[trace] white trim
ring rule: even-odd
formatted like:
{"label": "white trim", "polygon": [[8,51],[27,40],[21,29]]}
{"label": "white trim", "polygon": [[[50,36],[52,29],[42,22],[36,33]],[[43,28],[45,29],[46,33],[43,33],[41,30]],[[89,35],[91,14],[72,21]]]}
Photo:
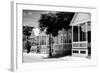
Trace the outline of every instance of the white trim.
{"label": "white trim", "polygon": [[50,5],[52,4],[49,5],[48,3],[47,5],[42,3],[42,4],[35,3],[34,1],[27,1],[15,0],[17,1],[13,1],[20,4],[32,5],[36,5],[47,6],[60,7],[65,7],[66,8],[67,7],[72,8],[76,8],[89,9],[96,9],[96,7],[94,6],[85,6],[87,5],[80,7],[82,6],[73,6],[67,5],[69,6],[65,5],[61,5],[55,4]]}
{"label": "white trim", "polygon": [[81,43],[86,44],[87,44],[87,41],[81,41],[77,42],[72,42],[72,45],[74,44],[78,44],[78,46],[76,47],[72,46],[72,49],[73,48],[87,48],[87,45],[83,47],[80,47],[79,44],[83,44]]}
{"label": "white trim", "polygon": [[[88,50],[86,49],[72,49],[72,56],[85,57],[89,56],[88,55]],[[79,52],[83,51],[87,52],[83,54]],[[73,53],[73,51],[78,51],[78,53]]]}
{"label": "white trim", "polygon": [[11,37],[12,42],[10,43],[12,43],[11,52],[11,70],[14,71],[17,69],[17,34],[16,29],[17,31],[16,22],[16,13],[17,15],[16,10],[16,3],[15,2],[11,2],[11,7],[12,5],[11,10],[11,15],[12,13],[11,21],[12,19],[11,26],[12,34],[11,35],[12,39]]}
{"label": "white trim", "polygon": [[83,20],[72,24],[69,25],[74,26],[76,26],[82,24],[80,23],[85,23],[89,21],[91,21],[91,19],[85,19],[87,20]]}

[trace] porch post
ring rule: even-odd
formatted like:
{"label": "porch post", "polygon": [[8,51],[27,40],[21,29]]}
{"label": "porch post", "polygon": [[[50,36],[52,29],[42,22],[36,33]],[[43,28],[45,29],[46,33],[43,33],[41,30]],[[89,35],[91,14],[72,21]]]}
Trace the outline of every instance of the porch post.
{"label": "porch post", "polygon": [[71,54],[73,51],[73,24],[72,27],[72,47]]}

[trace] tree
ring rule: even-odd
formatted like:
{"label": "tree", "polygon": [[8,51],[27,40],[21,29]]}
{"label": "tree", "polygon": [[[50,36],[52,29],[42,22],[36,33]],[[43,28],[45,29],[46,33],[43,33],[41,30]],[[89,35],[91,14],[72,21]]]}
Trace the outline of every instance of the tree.
{"label": "tree", "polygon": [[57,24],[58,30],[62,30],[63,29],[67,30],[70,29],[70,23],[74,15],[74,12],[58,12],[57,14],[56,12],[57,18]]}
{"label": "tree", "polygon": [[39,22],[40,23],[39,26],[41,31],[42,31],[46,30],[46,34],[50,35],[49,36],[50,48],[49,56],[52,56],[52,50],[51,46],[53,45],[53,38],[51,37],[56,37],[58,34],[60,30],[64,29],[68,30],[68,27],[72,18],[74,14],[75,13],[67,12],[56,12],[58,13],[54,13],[42,14],[40,19]]}
{"label": "tree", "polygon": [[31,43],[29,41],[29,37],[31,34],[33,27],[25,26],[23,26],[23,49],[27,49],[27,53],[31,52],[30,51]]}
{"label": "tree", "polygon": [[53,42],[52,36],[55,36],[55,31],[57,35],[57,31],[54,29],[56,24],[56,15],[52,13],[47,13],[49,14],[42,14],[40,19],[39,22],[40,22],[39,26],[41,31],[44,31],[46,28],[46,34],[50,35],[49,36],[49,47],[50,49],[49,56],[52,56],[52,42],[53,44],[52,40]]}
{"label": "tree", "polygon": [[23,34],[26,36],[30,36],[32,31],[33,27],[25,26],[23,26]]}
{"label": "tree", "polygon": [[23,41],[28,40],[30,35],[31,35],[32,31],[32,30],[34,27],[27,26],[23,26]]}

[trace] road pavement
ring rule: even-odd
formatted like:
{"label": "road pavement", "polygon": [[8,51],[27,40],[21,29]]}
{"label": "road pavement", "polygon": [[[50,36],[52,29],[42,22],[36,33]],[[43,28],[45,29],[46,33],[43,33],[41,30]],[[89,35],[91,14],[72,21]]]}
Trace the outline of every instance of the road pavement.
{"label": "road pavement", "polygon": [[42,62],[55,61],[78,61],[82,60],[80,61],[90,60],[90,59],[83,57],[79,57],[67,56],[56,58],[48,58],[48,54],[42,54],[34,53],[30,53],[26,54],[28,53],[23,53],[23,63],[37,62]]}

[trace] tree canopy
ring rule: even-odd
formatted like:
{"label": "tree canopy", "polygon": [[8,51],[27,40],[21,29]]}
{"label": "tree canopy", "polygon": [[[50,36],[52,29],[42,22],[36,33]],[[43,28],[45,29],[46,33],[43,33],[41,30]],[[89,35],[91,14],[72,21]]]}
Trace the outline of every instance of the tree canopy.
{"label": "tree canopy", "polygon": [[33,27],[27,26],[23,26],[23,34],[26,36],[30,36],[32,31]]}
{"label": "tree canopy", "polygon": [[56,12],[58,13],[54,13],[42,14],[40,19],[39,22],[40,23],[39,26],[41,31],[44,31],[46,28],[46,34],[53,34],[51,35],[55,37],[56,36],[57,36],[60,30],[64,29],[68,30],[69,26],[70,23],[72,18],[73,18],[74,14],[74,12]]}

